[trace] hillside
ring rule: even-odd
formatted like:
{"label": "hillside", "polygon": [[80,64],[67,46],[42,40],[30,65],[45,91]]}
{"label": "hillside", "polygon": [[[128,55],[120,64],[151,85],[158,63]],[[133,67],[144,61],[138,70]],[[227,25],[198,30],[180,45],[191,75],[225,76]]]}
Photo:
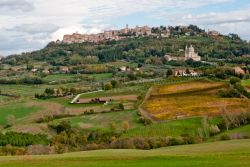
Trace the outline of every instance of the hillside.
{"label": "hillside", "polygon": [[203,166],[204,167],[233,167],[237,166],[246,167],[250,165],[249,157],[250,155],[250,140],[236,140],[232,141],[227,141],[211,143],[207,143],[195,145],[181,146],[170,147],[147,151],[137,150],[107,150],[84,152],[78,152],[59,155],[39,156],[4,157],[0,158],[0,167],[19,167],[23,166],[28,167],[45,167],[50,166],[57,167],[61,166],[68,167],[80,166],[91,167],[103,166],[104,167],[111,167],[115,166],[124,167],[122,166],[139,167],[155,166],[164,167],[184,167],[188,166],[197,167]]}
{"label": "hillside", "polygon": [[216,37],[212,37],[206,34],[204,30],[202,30],[195,26],[190,26],[186,29],[182,29],[179,27],[172,27],[170,38],[156,37],[141,37],[129,38],[118,41],[108,41],[100,43],[89,43],[89,42],[74,44],[58,44],[54,42],[49,43],[44,49],[20,55],[13,55],[6,58],[3,62],[8,63],[13,65],[18,64],[27,63],[27,61],[36,62],[47,62],[52,65],[76,65],[88,63],[107,62],[118,60],[125,60],[140,63],[147,63],[152,64],[165,63],[160,59],[166,54],[177,56],[183,56],[183,50],[187,44],[191,44],[195,46],[195,48],[204,60],[208,60],[225,59],[229,62],[240,63],[249,63],[249,60],[245,57],[240,57],[244,55],[250,54],[250,44],[240,39],[237,35],[233,34],[226,36],[221,35]]}

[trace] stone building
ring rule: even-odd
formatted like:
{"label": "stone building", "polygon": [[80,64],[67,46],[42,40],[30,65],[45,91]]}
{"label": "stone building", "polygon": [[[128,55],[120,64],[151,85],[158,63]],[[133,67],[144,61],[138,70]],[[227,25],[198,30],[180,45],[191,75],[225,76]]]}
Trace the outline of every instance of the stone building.
{"label": "stone building", "polygon": [[65,43],[69,44],[74,43],[93,42],[97,43],[100,42],[107,40],[118,40],[122,39],[121,35],[128,35],[128,36],[132,34],[136,36],[148,36],[152,34],[151,32],[151,28],[147,26],[140,27],[136,26],[137,27],[133,28],[130,29],[127,24],[126,27],[124,29],[118,30],[114,30],[104,31],[103,33],[93,34],[87,35],[89,34],[84,34],[74,33],[71,35],[64,35],[63,40],[62,42]]}
{"label": "stone building", "polygon": [[201,57],[197,54],[199,53],[196,53],[193,46],[191,45],[190,47],[186,46],[185,51],[185,60],[191,59],[195,61],[201,61]]}
{"label": "stone building", "polygon": [[218,31],[211,30],[211,32],[209,29],[208,34],[209,36],[216,37],[220,35]]}
{"label": "stone building", "polygon": [[179,56],[179,57],[169,55],[165,55],[164,57],[166,61],[185,61],[191,59],[195,61],[201,61],[201,57],[197,54],[199,53],[196,53],[193,46],[191,45],[190,47],[186,46],[185,51],[185,56],[183,57]]}

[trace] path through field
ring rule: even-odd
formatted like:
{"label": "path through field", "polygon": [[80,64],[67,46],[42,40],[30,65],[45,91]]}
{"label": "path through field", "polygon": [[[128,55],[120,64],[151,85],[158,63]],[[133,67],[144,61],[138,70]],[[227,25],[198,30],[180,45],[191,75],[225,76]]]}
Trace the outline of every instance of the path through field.
{"label": "path through field", "polygon": [[84,93],[79,94],[69,103],[73,104],[77,101],[79,97],[86,94],[89,94],[101,92],[104,90],[97,90],[99,91],[95,91]]}

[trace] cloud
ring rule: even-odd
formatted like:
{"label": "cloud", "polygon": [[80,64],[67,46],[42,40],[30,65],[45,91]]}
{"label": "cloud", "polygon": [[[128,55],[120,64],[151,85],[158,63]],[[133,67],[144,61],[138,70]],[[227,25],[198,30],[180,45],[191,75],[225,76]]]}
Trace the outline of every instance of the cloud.
{"label": "cloud", "polygon": [[39,23],[37,24],[24,24],[16,26],[10,29],[8,29],[9,31],[24,32],[29,34],[46,33],[50,33],[54,32],[59,29],[59,26],[52,24],[48,23],[50,24]]}
{"label": "cloud", "polygon": [[23,0],[0,0],[0,11],[4,10],[3,11],[19,10],[24,12],[26,11],[30,11],[34,9],[34,8],[33,4],[28,2],[29,1]]}
{"label": "cloud", "polygon": [[213,25],[224,24],[237,23],[250,22],[250,15],[249,10],[250,12],[250,7],[236,11],[227,12],[221,13],[222,12],[216,13],[208,13],[197,15],[188,14],[188,15],[182,17],[182,21],[186,22],[190,22],[197,23],[204,25]]}
{"label": "cloud", "polygon": [[[228,13],[205,13],[201,12],[195,16],[193,10],[203,7],[225,3],[230,3],[236,0],[153,0],[91,0],[53,0],[49,1],[43,0],[0,0],[0,38],[1,44],[0,49],[0,53],[7,55],[6,54],[35,49],[39,49],[46,45],[50,40],[62,39],[63,35],[78,31],[80,33],[95,33],[100,32],[106,29],[117,28],[122,27],[113,21],[118,20],[123,17],[126,17],[140,13],[145,13],[148,22],[158,19],[164,24],[174,25],[179,24],[188,24],[192,23],[206,27],[206,28],[212,26],[216,28],[222,29],[223,26],[231,30],[235,29],[235,26],[225,24],[231,23],[237,23],[237,25],[245,25],[249,20],[249,15],[245,9],[243,13],[239,11]],[[238,33],[245,34],[250,33],[243,30],[237,26],[236,29]],[[128,21],[136,22],[132,16]],[[121,19],[120,24],[124,24]]]}

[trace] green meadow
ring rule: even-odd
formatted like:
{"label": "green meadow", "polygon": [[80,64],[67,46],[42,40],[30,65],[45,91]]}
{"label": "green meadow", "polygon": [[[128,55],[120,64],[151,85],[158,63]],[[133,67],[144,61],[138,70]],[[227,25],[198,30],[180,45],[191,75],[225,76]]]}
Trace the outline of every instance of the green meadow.
{"label": "green meadow", "polygon": [[83,152],[79,152],[56,155],[32,156],[1,157],[0,162],[0,167],[53,167],[79,167],[77,166],[91,167],[151,167],[155,166],[160,167],[239,167],[246,167],[250,166],[250,139],[244,140],[223,141],[211,143],[207,143],[192,145],[177,146],[151,150],[103,150]]}

